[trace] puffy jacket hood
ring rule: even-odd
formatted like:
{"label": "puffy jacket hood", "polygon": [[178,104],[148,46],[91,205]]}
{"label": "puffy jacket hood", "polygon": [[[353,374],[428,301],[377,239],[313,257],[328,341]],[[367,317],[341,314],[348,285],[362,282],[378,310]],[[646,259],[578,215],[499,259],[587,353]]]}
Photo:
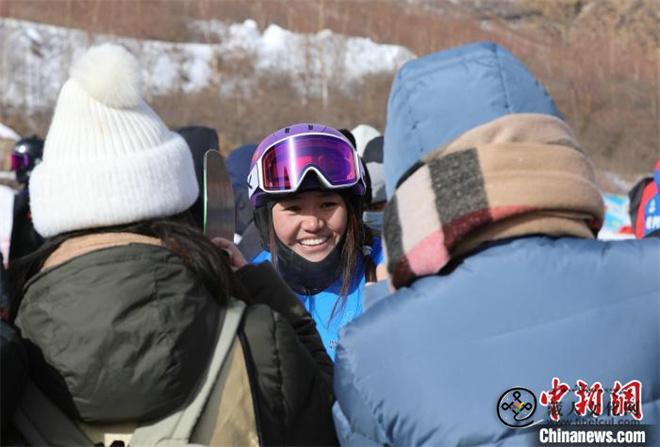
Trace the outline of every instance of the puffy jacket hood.
{"label": "puffy jacket hood", "polygon": [[162,247],[134,243],[127,245],[97,250],[71,259],[36,275],[28,284],[16,321],[29,345],[36,379],[45,393],[65,411],[85,421],[110,422],[145,420],[162,416],[177,408],[191,393],[206,368],[211,347],[214,343],[220,314],[219,306],[202,284],[184,264],[179,256]]}
{"label": "puffy jacket hood", "polygon": [[508,114],[521,113],[539,113],[561,117],[552,99],[542,85],[534,78],[520,61],[502,46],[491,42],[479,42],[435,53],[406,63],[399,71],[394,81],[389,98],[384,146],[384,162],[387,196],[391,198],[399,178],[425,154],[449,142],[468,130]]}

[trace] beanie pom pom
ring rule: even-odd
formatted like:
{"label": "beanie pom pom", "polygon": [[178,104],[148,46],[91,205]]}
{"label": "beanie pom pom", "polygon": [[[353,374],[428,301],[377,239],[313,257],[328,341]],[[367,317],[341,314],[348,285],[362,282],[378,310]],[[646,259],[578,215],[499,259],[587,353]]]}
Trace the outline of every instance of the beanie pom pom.
{"label": "beanie pom pom", "polygon": [[70,70],[70,75],[91,97],[108,106],[118,108],[131,108],[137,106],[141,100],[141,88],[140,67],[135,57],[121,45],[107,43],[92,47],[79,59],[73,64]]}

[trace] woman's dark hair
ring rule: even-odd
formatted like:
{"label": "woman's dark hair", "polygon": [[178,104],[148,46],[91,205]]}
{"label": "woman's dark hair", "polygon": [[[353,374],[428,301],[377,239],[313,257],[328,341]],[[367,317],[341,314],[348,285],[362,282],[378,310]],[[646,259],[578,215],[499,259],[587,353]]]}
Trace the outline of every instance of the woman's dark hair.
{"label": "woman's dark hair", "polygon": [[[354,280],[353,275],[361,257],[364,263],[366,282],[376,282],[376,268],[371,257],[364,254],[363,247],[372,247],[374,243],[374,237],[371,229],[362,222],[362,209],[361,198],[349,192],[337,191],[341,196],[347,208],[347,223],[344,244],[341,255],[341,264],[340,268],[342,281],[339,298],[334,305],[331,318],[339,311],[343,310]],[[275,240],[276,236],[272,224],[272,207],[268,206],[270,213],[269,219],[270,225],[269,250],[273,260],[277,260],[277,246]]]}
{"label": "woman's dark hair", "polygon": [[31,277],[39,272],[50,255],[65,241],[76,237],[99,233],[113,233],[122,232],[133,233],[160,239],[165,247],[181,257],[186,265],[199,277],[210,293],[218,299],[220,304],[226,304],[229,294],[238,298],[245,298],[242,288],[228,265],[227,259],[222,250],[217,247],[195,226],[195,222],[189,211],[169,218],[151,220],[117,226],[80,230],[61,234],[45,240],[44,244],[35,252],[14,262],[10,267],[10,281],[13,299],[11,313],[12,321],[15,316],[23,295],[24,287]]}

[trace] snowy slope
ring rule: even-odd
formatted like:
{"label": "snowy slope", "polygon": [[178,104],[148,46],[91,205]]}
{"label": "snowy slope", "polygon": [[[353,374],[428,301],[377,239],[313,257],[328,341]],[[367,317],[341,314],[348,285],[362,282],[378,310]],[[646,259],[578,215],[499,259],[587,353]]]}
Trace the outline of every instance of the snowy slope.
{"label": "snowy slope", "polygon": [[[0,72],[0,104],[7,107],[23,108],[28,111],[49,110],[53,105],[59,89],[67,77],[67,70],[73,60],[91,45],[107,41],[119,42],[136,54],[143,64],[147,96],[181,92],[189,93],[215,87],[221,96],[234,94],[238,88],[247,92],[261,76],[276,76],[288,78],[294,87],[302,93],[319,97],[326,94],[329,82],[347,92],[357,87],[365,76],[382,72],[393,72],[415,55],[402,46],[377,44],[369,39],[343,36],[327,30],[314,34],[298,34],[272,24],[261,32],[252,19],[239,24],[229,24],[218,21],[198,22],[190,24],[218,36],[220,44],[180,43],[122,38],[106,35],[91,35],[83,31],[4,18],[0,22],[0,57],[4,63]],[[234,70],[236,66],[244,67],[242,71]]]}

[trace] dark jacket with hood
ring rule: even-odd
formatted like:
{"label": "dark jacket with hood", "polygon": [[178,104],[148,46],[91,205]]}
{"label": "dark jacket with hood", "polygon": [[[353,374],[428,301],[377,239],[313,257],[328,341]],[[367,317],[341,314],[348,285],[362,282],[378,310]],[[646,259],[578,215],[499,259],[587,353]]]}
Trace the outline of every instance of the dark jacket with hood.
{"label": "dark jacket with hood", "polygon": [[[33,277],[26,286],[16,321],[27,343],[34,381],[48,397],[75,420],[100,424],[134,422],[161,418],[181,406],[196,388],[207,365],[224,310],[178,255],[163,247],[158,239],[128,234],[96,234],[66,241],[47,260],[41,272]],[[247,370],[259,438],[263,445],[312,444],[336,444],[331,414],[332,396],[332,367],[309,315],[269,266],[247,266],[236,273],[254,303],[267,303],[249,306],[244,314],[238,335]]]}

